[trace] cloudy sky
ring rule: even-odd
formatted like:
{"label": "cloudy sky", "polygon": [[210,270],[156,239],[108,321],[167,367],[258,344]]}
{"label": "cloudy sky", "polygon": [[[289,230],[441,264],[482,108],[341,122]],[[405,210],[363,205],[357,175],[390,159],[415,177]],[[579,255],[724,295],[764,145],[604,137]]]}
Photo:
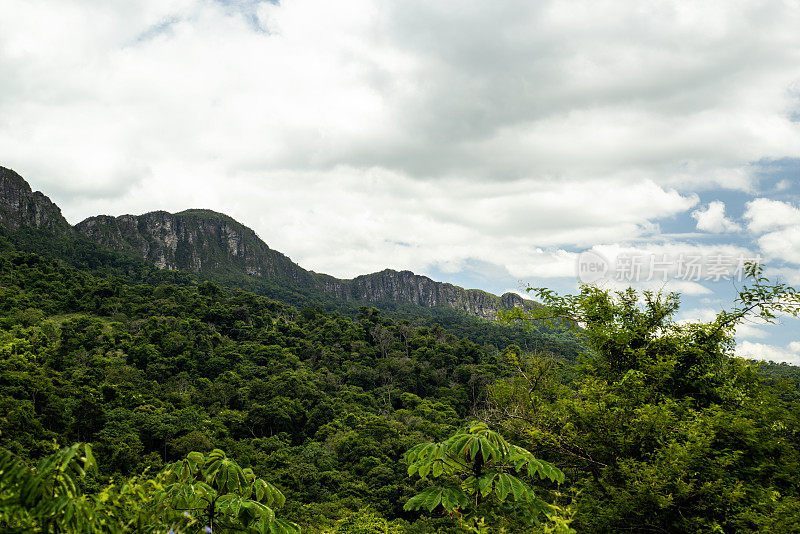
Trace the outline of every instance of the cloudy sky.
{"label": "cloudy sky", "polygon": [[[60,205],[72,224],[89,216],[204,207],[228,213],[254,229],[270,245],[309,269],[347,277],[392,267],[495,292],[521,288],[520,282],[574,291],[578,261],[588,258],[609,268],[599,283],[680,290],[685,295],[682,319],[708,318],[729,304],[738,284],[731,260],[759,256],[767,261],[772,276],[800,286],[800,1],[646,1],[292,0],[275,3],[253,0],[3,0],[0,13],[0,165],[13,168]],[[800,363],[800,327],[789,318],[780,327],[744,326],[737,337],[739,354]],[[701,272],[685,269],[701,263]]]}

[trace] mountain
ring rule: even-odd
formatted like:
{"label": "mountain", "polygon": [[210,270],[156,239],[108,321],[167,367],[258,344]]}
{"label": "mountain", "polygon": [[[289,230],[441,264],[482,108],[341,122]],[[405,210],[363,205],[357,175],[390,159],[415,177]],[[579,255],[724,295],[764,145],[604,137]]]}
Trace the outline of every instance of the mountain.
{"label": "mountain", "polygon": [[201,274],[231,272],[282,279],[295,284],[305,285],[313,283],[311,273],[301,268],[284,255],[269,248],[252,230],[226,215],[208,210],[189,210],[174,214],[157,211],[138,216],[126,215],[117,217],[99,216],[89,218],[74,226],[77,231],[99,244],[141,258],[161,269],[180,270]]}
{"label": "mountain", "polygon": [[175,214],[159,211],[142,215],[104,216],[91,217],[76,225],[75,229],[90,239],[107,247],[145,260],[163,269],[179,270],[208,275],[245,275],[286,282],[296,286],[317,291],[341,300],[375,303],[408,303],[428,307],[447,307],[487,318],[494,318],[499,310],[526,304],[517,294],[508,293],[500,297],[478,290],[468,290],[407,271],[385,270],[347,280],[305,270],[263,242],[254,231],[226,215],[208,210],[188,210]]}
{"label": "mountain", "polygon": [[340,279],[304,269],[279,252],[272,249],[251,229],[226,215],[209,210],[195,209],[172,214],[164,211],[156,211],[140,215],[124,215],[117,217],[103,215],[91,217],[71,228],[61,214],[60,209],[40,192],[33,192],[25,180],[13,171],[0,167],[0,222],[12,231],[28,228],[75,234],[128,257],[142,260],[161,269],[189,272],[211,278],[235,281],[235,285],[250,287],[245,283],[261,281],[346,302],[397,305],[407,304],[432,308],[448,308],[493,320],[499,310],[522,306],[530,307],[534,303],[509,292],[500,297],[480,290],[469,290],[406,271],[386,270],[349,279]]}
{"label": "mountain", "polygon": [[57,232],[70,230],[70,225],[62,215],[59,207],[52,202],[49,198],[40,192],[33,192],[29,184],[17,173],[4,167],[0,167],[0,224],[12,230],[17,230],[27,227]]}
{"label": "mountain", "polygon": [[437,282],[427,277],[415,274],[410,271],[398,271],[387,269],[377,273],[359,276],[351,280],[344,280],[341,297],[350,300],[363,300],[373,302],[407,302],[427,307],[447,307],[487,318],[495,318],[497,311],[533,303],[513,293],[507,293],[499,297],[484,291],[472,289],[468,290],[448,283]]}

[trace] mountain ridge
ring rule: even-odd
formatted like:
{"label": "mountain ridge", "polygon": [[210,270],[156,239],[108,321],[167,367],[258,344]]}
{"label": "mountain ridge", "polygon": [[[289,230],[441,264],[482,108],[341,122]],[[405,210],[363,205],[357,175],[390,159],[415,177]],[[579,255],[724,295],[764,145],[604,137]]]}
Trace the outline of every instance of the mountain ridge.
{"label": "mountain ridge", "polygon": [[71,226],[61,214],[60,208],[41,192],[34,192],[21,175],[0,166],[0,222],[12,230],[29,227],[55,232],[76,233],[101,246],[144,261],[161,269],[181,271],[204,275],[242,276],[274,281],[323,293],[334,298],[349,302],[380,303],[384,302],[407,303],[427,307],[446,307],[489,319],[495,319],[498,311],[515,307],[531,307],[535,303],[514,293],[499,296],[477,289],[467,289],[408,271],[387,269],[346,280],[304,269],[282,253],[271,248],[250,228],[229,216],[212,210],[195,208],[174,213],[158,210],[138,215],[96,215]]}
{"label": "mountain ridge", "polygon": [[38,191],[33,191],[28,182],[13,170],[0,166],[0,223],[14,231],[22,227],[31,227],[53,231],[65,231],[71,227],[61,213],[60,208],[45,195]]}

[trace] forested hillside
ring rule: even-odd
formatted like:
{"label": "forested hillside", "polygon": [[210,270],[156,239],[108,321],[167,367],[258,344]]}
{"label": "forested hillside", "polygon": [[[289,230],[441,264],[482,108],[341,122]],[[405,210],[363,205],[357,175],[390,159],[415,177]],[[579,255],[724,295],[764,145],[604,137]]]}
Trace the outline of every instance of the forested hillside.
{"label": "forested hillside", "polygon": [[440,326],[422,327],[384,317],[378,309],[363,307],[353,319],[311,308],[300,310],[273,300],[203,282],[161,280],[158,272],[149,283],[131,284],[127,279],[73,268],[62,261],[18,251],[5,240],[2,257],[2,359],[0,444],[23,459],[36,459],[69,442],[92,442],[101,473],[95,485],[110,476],[129,476],[147,469],[153,472],[195,450],[221,449],[277,484],[287,495],[286,515],[308,525],[328,525],[352,511],[370,509],[389,518],[416,519],[401,508],[414,491],[402,461],[402,453],[421,441],[444,438],[486,403],[486,385],[510,371],[501,350],[455,337]]}
{"label": "forested hillside", "polygon": [[352,309],[365,304],[415,309],[432,308],[495,320],[498,311],[516,307],[530,308],[535,303],[509,291],[500,297],[477,289],[466,289],[406,271],[388,269],[347,280],[306,270],[281,253],[270,248],[252,229],[224,214],[205,209],[189,209],[175,214],[157,210],[142,215],[94,216],[72,227],[61,214],[60,208],[41,192],[33,191],[25,179],[11,169],[0,166],[0,226],[24,237],[15,241],[17,245],[37,253],[43,250],[58,250],[58,256],[84,260],[84,256],[97,256],[93,249],[102,250],[121,259],[170,271],[179,271],[305,306],[313,301],[322,303],[329,309]]}
{"label": "forested hillside", "polygon": [[245,0],[0,0],[0,534],[800,534],[800,0],[727,1]]}
{"label": "forested hillside", "polygon": [[[591,288],[569,298],[542,292],[543,308],[510,311],[505,318],[509,326],[453,321],[451,330],[435,322],[435,316],[393,315],[363,306],[351,317],[312,306],[302,308],[179,273],[156,270],[87,244],[63,250],[49,237],[34,233],[9,233],[0,242],[0,396],[0,526],[4,532],[179,532],[290,532],[699,532],[788,532],[800,529],[800,420],[792,370],[770,366],[766,381],[750,363],[729,357],[735,313],[707,325],[674,324],[677,296],[610,294]],[[756,285],[767,307],[771,296],[795,298],[790,289]],[[536,340],[526,348],[510,343],[525,325],[537,325],[550,322],[519,339]],[[43,254],[22,251],[39,242]]]}

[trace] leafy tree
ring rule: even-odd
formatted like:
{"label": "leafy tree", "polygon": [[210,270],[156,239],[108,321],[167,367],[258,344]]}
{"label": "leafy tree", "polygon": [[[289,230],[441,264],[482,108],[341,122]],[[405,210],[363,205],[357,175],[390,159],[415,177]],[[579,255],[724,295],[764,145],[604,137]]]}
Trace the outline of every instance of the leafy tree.
{"label": "leafy tree", "polygon": [[408,510],[426,509],[430,512],[440,506],[447,512],[477,518],[485,516],[496,517],[510,511],[525,523],[535,523],[543,512],[551,512],[556,508],[539,497],[531,485],[523,479],[523,474],[532,479],[536,474],[541,479],[548,479],[559,484],[564,482],[564,474],[552,464],[538,459],[526,449],[510,444],[499,434],[480,422],[472,422],[455,433],[443,442],[418,444],[405,454],[409,476],[416,474],[424,480],[437,479],[435,484],[409,499],[404,508]]}
{"label": "leafy tree", "polygon": [[780,401],[762,384],[755,369],[743,360],[731,357],[734,325],[750,316],[772,321],[778,312],[796,314],[800,300],[793,289],[781,284],[770,285],[757,266],[749,266],[751,284],[744,287],[736,302],[737,307],[705,323],[679,324],[674,317],[679,304],[678,294],[638,293],[632,290],[612,293],[593,286],[583,286],[579,294],[562,296],[545,289],[535,290],[546,306],[532,311],[517,311],[506,314],[506,320],[526,323],[552,319],[571,326],[586,348],[582,365],[566,373],[543,355],[507,354],[517,374],[497,381],[490,390],[499,423],[543,452],[544,457],[559,458],[580,496],[576,503],[576,525],[580,531],[743,532],[780,531],[780,525],[793,524],[792,511],[798,507],[793,475],[800,461],[795,437],[800,430],[793,406]]}
{"label": "leafy tree", "polygon": [[[543,301],[555,328],[545,328],[529,314],[516,319],[532,328],[529,332],[450,311],[414,307],[363,311],[356,320],[330,312],[331,307],[265,281],[264,292],[311,309],[301,312],[287,304],[229,288],[230,280],[202,286],[203,279],[174,272],[130,269],[109,253],[82,248],[80,263],[45,258],[45,249],[28,242],[25,254],[0,234],[0,443],[30,470],[53,452],[53,444],[91,439],[100,473],[76,479],[76,500],[91,508],[91,527],[80,531],[200,532],[209,524],[206,507],[189,519],[173,508],[163,468],[192,451],[224,450],[242,466],[265,474],[287,494],[286,514],[312,532],[333,528],[394,528],[400,532],[535,531],[569,528],[550,520],[537,528],[518,520],[526,503],[509,494],[503,503],[492,493],[452,512],[416,518],[402,504],[432,481],[459,487],[468,474],[408,479],[402,454],[417,443],[444,440],[477,412],[509,441],[562,468],[576,497],[574,525],[583,532],[652,531],[792,532],[798,530],[800,451],[800,381],[796,367],[754,365],[732,358],[732,323],[740,317],[770,320],[759,313],[775,304],[792,305],[792,290],[762,279],[750,288],[723,321],[686,325],[673,320],[678,297],[606,294],[601,291]],[[535,488],[541,500],[560,503],[545,491],[550,483]],[[215,531],[239,519],[217,516]],[[532,480],[512,468],[508,473],[533,488]],[[24,531],[42,529],[30,518]],[[571,365],[582,350],[582,364]],[[15,531],[0,523],[0,532]]]}
{"label": "leafy tree", "polygon": [[0,528],[4,533],[41,532],[53,533],[74,532],[122,533],[127,532],[169,533],[196,531],[207,527],[216,532],[241,531],[255,533],[285,534],[300,533],[298,525],[276,518],[270,506],[282,507],[285,497],[275,488],[263,480],[255,477],[250,469],[242,469],[219,450],[212,451],[206,458],[194,452],[154,477],[140,476],[109,483],[96,493],[84,492],[86,474],[97,469],[90,445],[77,443],[46,456],[32,468],[8,450],[0,449]]}
{"label": "leafy tree", "polygon": [[4,532],[20,532],[35,531],[53,533],[65,531],[74,532],[88,531],[96,519],[93,505],[80,489],[80,480],[89,471],[96,471],[96,464],[90,445],[78,443],[43,458],[33,467],[29,466],[21,459],[5,449],[0,449],[0,525]]}
{"label": "leafy tree", "polygon": [[171,507],[176,510],[197,514],[213,531],[242,530],[253,533],[299,533],[300,529],[296,524],[276,518],[273,509],[282,507],[286,501],[284,495],[271,484],[255,476],[250,468],[242,468],[233,460],[227,457],[223,451],[216,449],[205,455],[198,452],[191,452],[184,459],[174,463],[165,470],[165,494]]}
{"label": "leafy tree", "polygon": [[388,521],[372,510],[366,509],[348,514],[343,518],[337,521],[335,527],[331,530],[325,532],[332,534],[403,534],[404,530],[401,525]]}

